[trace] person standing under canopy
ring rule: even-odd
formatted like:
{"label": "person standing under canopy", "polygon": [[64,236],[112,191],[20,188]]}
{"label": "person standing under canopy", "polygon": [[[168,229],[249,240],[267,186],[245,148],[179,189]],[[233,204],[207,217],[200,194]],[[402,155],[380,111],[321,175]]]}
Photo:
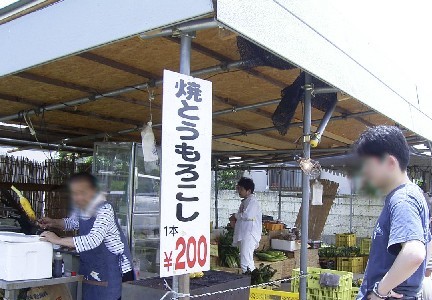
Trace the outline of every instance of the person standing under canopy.
{"label": "person standing under canopy", "polygon": [[99,192],[96,178],[88,173],[79,173],[72,176],[69,181],[69,187],[72,201],[76,209],[70,217],[63,219],[42,218],[38,224],[44,229],[79,230],[79,236],[61,238],[52,232],[46,231],[41,234],[41,239],[59,245],[74,248],[80,255],[80,267],[79,274],[84,275],[83,288],[83,300],[116,300],[121,299],[122,281],[129,281],[134,280],[131,255],[125,236],[119,225],[112,206],[107,202],[103,193]]}
{"label": "person standing under canopy", "polygon": [[255,186],[253,180],[249,178],[243,177],[237,182],[237,191],[242,200],[238,212],[232,215],[230,219],[231,221],[235,221],[234,235],[233,240],[233,246],[240,248],[240,263],[243,274],[248,271],[253,271],[255,268],[253,256],[254,256],[254,250],[258,248],[262,233],[262,211],[259,203],[254,194],[254,190]]}
{"label": "person standing under canopy", "polygon": [[363,165],[362,172],[365,179],[368,183],[377,188],[385,195],[384,206],[376,224],[372,237],[372,241],[369,258],[363,281],[357,300],[398,299],[422,299],[421,290],[426,267],[427,249],[431,239],[429,228],[429,209],[422,192],[418,186],[411,182],[407,174],[410,152],[407,142],[401,130],[394,126],[377,126],[368,129],[360,135],[356,148]]}

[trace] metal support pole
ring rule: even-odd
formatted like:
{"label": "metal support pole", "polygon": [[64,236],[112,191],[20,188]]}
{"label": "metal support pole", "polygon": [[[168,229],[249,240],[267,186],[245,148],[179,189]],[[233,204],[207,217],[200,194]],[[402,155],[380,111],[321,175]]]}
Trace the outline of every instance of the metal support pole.
{"label": "metal support pole", "polygon": [[4,298],[2,299],[7,300],[17,300],[18,298],[18,291],[16,290],[5,290]]}
{"label": "metal support pole", "polygon": [[[190,60],[191,62],[191,53],[192,39],[195,35],[194,31],[189,33],[185,33],[181,35],[180,52],[180,73],[190,75],[191,65]],[[188,274],[184,274],[186,275],[173,276],[173,288],[175,285],[176,280],[177,282],[177,291],[175,288],[174,291],[183,294],[190,294],[190,278]],[[183,297],[180,299],[188,300],[190,297]]]}
{"label": "metal support pole", "polygon": [[350,233],[354,232],[353,231],[353,225],[352,227],[353,223],[353,199],[354,195],[352,194],[350,198],[350,216],[349,220],[350,224],[349,222]]}
{"label": "metal support pole", "polygon": [[[302,172],[302,205],[301,228],[301,244],[300,267],[301,276],[307,274],[308,242],[308,230],[310,187],[309,176]],[[303,155],[305,159],[310,158],[310,147],[311,113],[311,93],[312,89],[311,84],[311,76],[307,72],[305,75],[305,95],[304,104],[303,127]],[[300,300],[307,300],[307,277],[300,277]]]}
{"label": "metal support pole", "polygon": [[216,169],[214,175],[215,173],[215,187],[214,185],[215,191],[215,228],[217,229],[219,226],[219,222],[218,205],[218,169]]}
{"label": "metal support pole", "polygon": [[278,194],[279,199],[278,204],[278,220],[281,220],[282,201],[282,170],[281,168],[278,172],[279,176]]}

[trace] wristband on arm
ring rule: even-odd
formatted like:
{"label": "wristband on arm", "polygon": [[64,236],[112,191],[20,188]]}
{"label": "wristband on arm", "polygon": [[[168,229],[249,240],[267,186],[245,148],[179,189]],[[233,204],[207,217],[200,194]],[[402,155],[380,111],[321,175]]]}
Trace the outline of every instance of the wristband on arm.
{"label": "wristband on arm", "polygon": [[388,299],[391,295],[391,291],[388,292],[387,295],[381,295],[378,291],[379,286],[379,282],[376,282],[374,286],[372,291],[375,296],[381,299]]}

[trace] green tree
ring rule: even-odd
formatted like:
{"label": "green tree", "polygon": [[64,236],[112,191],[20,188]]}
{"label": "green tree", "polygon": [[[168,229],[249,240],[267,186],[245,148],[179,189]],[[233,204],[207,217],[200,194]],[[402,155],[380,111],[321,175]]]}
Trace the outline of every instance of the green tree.
{"label": "green tree", "polygon": [[217,172],[218,178],[218,189],[221,190],[234,190],[236,187],[237,182],[242,175],[242,171],[236,170],[232,170],[226,169],[228,170],[220,170]]}

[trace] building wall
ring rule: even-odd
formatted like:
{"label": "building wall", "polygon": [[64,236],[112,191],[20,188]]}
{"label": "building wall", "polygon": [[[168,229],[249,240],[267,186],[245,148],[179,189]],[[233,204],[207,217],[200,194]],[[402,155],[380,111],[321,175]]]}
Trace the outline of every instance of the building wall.
{"label": "building wall", "polygon": [[[377,199],[353,198],[353,215],[352,219],[353,227],[353,231],[360,237],[367,237],[371,235],[373,228],[382,208],[382,199]],[[342,233],[349,232],[350,220],[350,198],[336,198],[326,223],[323,234],[323,240],[328,243],[333,242],[333,237],[335,233]],[[228,219],[231,214],[236,212],[240,203],[240,199],[234,191],[223,190],[219,192],[218,200],[219,202],[219,226],[224,226],[228,223]],[[297,197],[282,197],[282,221],[289,226],[293,226],[301,205],[301,198]],[[264,214],[273,216],[276,220],[278,213],[278,192],[256,192],[256,196],[260,202]],[[212,208],[212,219],[214,222],[214,192],[210,203]]]}

